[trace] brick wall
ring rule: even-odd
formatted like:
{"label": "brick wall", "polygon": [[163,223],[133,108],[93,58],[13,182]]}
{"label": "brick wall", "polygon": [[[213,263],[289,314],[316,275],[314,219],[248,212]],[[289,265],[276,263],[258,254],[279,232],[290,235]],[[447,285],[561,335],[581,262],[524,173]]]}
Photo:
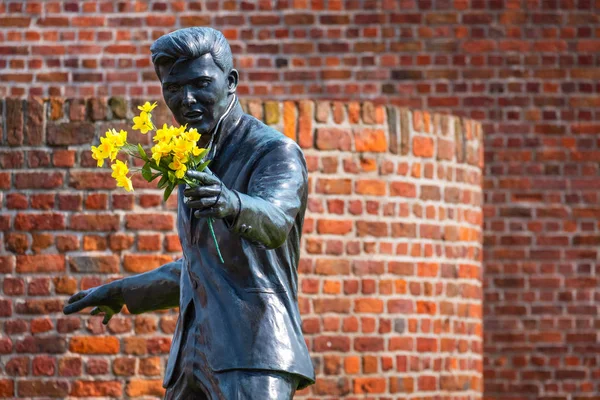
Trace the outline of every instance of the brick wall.
{"label": "brick wall", "polygon": [[[305,336],[318,374],[317,384],[297,395],[301,399],[361,396],[428,398],[451,392],[468,399],[482,397],[482,178],[483,153],[481,124],[465,119],[366,103],[243,101],[244,109],[295,139],[304,150],[310,174],[310,193],[302,240],[299,299]],[[61,308],[68,295],[124,275],[146,271],[179,256],[180,246],[174,229],[176,196],[163,205],[160,192],[140,179],[134,179],[134,194],[117,190],[108,170],[97,169],[88,149],[109,126],[129,128],[137,99],[3,99],[4,131],[0,151],[1,218],[0,275],[2,290],[0,297],[0,396],[156,396],[162,393],[160,384],[177,314],[173,311],[135,316],[125,314],[114,317],[106,328],[99,317],[61,315]],[[157,122],[170,118],[163,102],[154,114]],[[148,135],[136,135],[134,140],[149,141]]]}
{"label": "brick wall", "polygon": [[385,103],[444,112],[482,120],[485,137],[485,281],[486,397],[491,399],[592,398],[600,392],[598,341],[598,245],[600,241],[598,187],[600,79],[600,3],[596,0],[270,0],[257,2],[215,1],[165,1],[5,2],[0,5],[0,95],[125,96],[154,96],[158,91],[147,50],[156,36],[179,27],[207,24],[222,30],[233,45],[237,65],[242,73],[241,97],[280,99],[370,99]]}

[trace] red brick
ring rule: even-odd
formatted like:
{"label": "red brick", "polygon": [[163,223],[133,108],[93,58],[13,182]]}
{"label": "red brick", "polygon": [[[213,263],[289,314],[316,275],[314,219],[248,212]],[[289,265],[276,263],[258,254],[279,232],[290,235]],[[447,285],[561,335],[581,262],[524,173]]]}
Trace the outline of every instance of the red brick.
{"label": "red brick", "polygon": [[387,139],[385,131],[378,129],[361,129],[359,130],[354,130],[353,135],[354,133],[355,149],[358,152],[386,152],[388,148]]}
{"label": "red brick", "polygon": [[354,393],[358,394],[369,393],[385,393],[386,389],[386,378],[355,378],[353,381]]}
{"label": "red brick", "polygon": [[55,230],[63,230],[65,227],[65,220],[64,215],[56,213],[46,213],[26,214],[18,213],[14,220],[14,225],[15,229],[25,231]]}
{"label": "red brick", "polygon": [[17,256],[17,262],[16,269],[18,273],[29,273],[52,272],[61,272],[65,271],[65,257],[62,255],[49,255],[21,255]]}
{"label": "red brick", "polygon": [[152,396],[163,397],[165,393],[165,390],[162,386],[162,380],[153,380],[131,379],[127,384],[126,391],[127,395],[132,397],[147,396]]}
{"label": "red brick", "polygon": [[117,354],[119,351],[119,341],[116,337],[110,336],[85,337],[83,336],[75,336],[70,339],[69,349],[71,352],[83,354]]}
{"label": "red brick", "polygon": [[119,216],[112,214],[78,214],[72,216],[70,222],[70,228],[74,230],[83,231],[117,231],[119,228]]}
{"label": "red brick", "polygon": [[382,180],[374,180],[368,179],[370,180],[364,179],[366,180],[359,180],[355,182],[355,193],[359,194],[380,196],[384,196],[386,193],[386,182]]}
{"label": "red brick", "polygon": [[126,271],[130,272],[139,273],[148,271],[170,262],[174,260],[171,256],[161,255],[138,255],[128,254],[124,256],[123,262],[123,266]]}
{"label": "red brick", "polygon": [[151,225],[152,230],[162,230],[169,231],[174,229],[174,219],[172,214],[130,214],[126,216],[126,228],[134,230],[148,230]]}
{"label": "red brick", "polygon": [[117,381],[95,381],[75,381],[71,388],[70,395],[78,397],[121,397],[123,389],[122,387],[122,383]]}
{"label": "red brick", "polygon": [[45,396],[59,398],[66,398],[69,393],[69,386],[67,381],[63,380],[25,380],[18,383],[18,395],[21,397],[32,397]]}
{"label": "red brick", "polygon": [[336,150],[349,151],[351,150],[352,142],[351,134],[348,130],[336,128],[318,128],[316,132],[316,147],[320,150]]}
{"label": "red brick", "polygon": [[314,139],[313,133],[314,105],[313,101],[300,101],[298,104],[299,115],[298,118],[298,144],[303,148],[312,148]]}
{"label": "red brick", "polygon": [[320,234],[329,234],[344,235],[352,231],[353,225],[352,221],[346,220],[333,220],[330,219],[326,220],[317,220],[317,232]]}

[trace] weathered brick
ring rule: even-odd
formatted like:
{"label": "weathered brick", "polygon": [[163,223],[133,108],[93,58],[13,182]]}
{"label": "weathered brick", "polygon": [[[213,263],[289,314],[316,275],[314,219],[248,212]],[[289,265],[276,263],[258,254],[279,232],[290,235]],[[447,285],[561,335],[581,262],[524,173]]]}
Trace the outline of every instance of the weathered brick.
{"label": "weathered brick", "polygon": [[380,129],[355,129],[353,132],[355,144],[355,148],[357,152],[386,152],[388,148],[387,140],[385,131]]}
{"label": "weathered brick", "polygon": [[72,216],[70,222],[70,229],[81,231],[117,231],[119,228],[119,216],[111,214],[78,214]]}
{"label": "weathered brick", "polygon": [[16,269],[18,273],[29,273],[52,272],[61,272],[65,271],[65,257],[62,255],[53,255],[49,254],[47,255],[21,255],[17,256],[17,262]]}
{"label": "weathered brick", "polygon": [[119,260],[117,256],[71,256],[69,259],[69,264],[71,272],[88,273],[115,273],[119,272]]}
{"label": "weathered brick", "polygon": [[318,128],[316,132],[316,147],[320,150],[338,150],[347,151],[351,150],[352,143],[352,139],[349,131],[344,129],[334,128]]}
{"label": "weathered brick", "polygon": [[94,138],[94,124],[87,122],[66,122],[64,123],[48,123],[47,128],[47,143],[52,146],[63,146],[72,145],[91,144]]}
{"label": "weathered brick", "polygon": [[110,336],[87,337],[83,336],[75,336],[70,339],[69,348],[71,352],[83,354],[117,354],[119,351],[119,341],[116,337]]}
{"label": "weathered brick", "polygon": [[123,266],[126,271],[130,272],[139,273],[148,271],[156,268],[164,264],[171,262],[174,259],[170,256],[162,255],[140,255],[128,254],[124,256],[123,262]]}

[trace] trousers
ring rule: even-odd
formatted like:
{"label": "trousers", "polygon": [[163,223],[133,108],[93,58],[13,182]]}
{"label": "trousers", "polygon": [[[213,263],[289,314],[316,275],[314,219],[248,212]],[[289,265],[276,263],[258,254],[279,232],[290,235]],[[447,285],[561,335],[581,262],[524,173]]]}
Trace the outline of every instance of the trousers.
{"label": "trousers", "polygon": [[[184,321],[184,334],[180,348],[178,361],[173,372],[174,383],[168,387],[165,396],[165,400],[287,400],[292,399],[301,378],[296,375],[278,371],[250,369],[240,369],[215,372],[211,370],[203,354],[195,351],[191,338],[193,334],[191,320]],[[194,311],[192,307],[192,316]]]}
{"label": "trousers", "polygon": [[201,381],[192,376],[182,374],[178,376],[174,384],[166,390],[165,400],[273,400],[292,400],[299,380],[295,375],[263,370],[232,370],[230,371],[218,372],[210,379],[215,380],[219,383],[211,388],[210,394]]}

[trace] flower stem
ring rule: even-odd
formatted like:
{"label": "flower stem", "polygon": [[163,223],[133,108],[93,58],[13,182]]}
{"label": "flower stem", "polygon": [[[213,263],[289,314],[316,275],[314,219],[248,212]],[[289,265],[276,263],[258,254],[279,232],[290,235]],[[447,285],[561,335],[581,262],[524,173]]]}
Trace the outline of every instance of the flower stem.
{"label": "flower stem", "polygon": [[[208,217],[208,223],[209,229],[213,238],[218,255],[220,260],[223,265],[225,263],[224,262],[218,243],[214,230],[213,225],[213,221],[212,217]],[[184,182],[188,184],[190,187],[194,188],[200,186],[191,180],[184,178]]]}
{"label": "flower stem", "polygon": [[221,254],[214,230],[212,224],[212,217],[208,217],[208,222],[209,228],[213,238],[219,258],[222,264],[224,263],[224,261]]}

